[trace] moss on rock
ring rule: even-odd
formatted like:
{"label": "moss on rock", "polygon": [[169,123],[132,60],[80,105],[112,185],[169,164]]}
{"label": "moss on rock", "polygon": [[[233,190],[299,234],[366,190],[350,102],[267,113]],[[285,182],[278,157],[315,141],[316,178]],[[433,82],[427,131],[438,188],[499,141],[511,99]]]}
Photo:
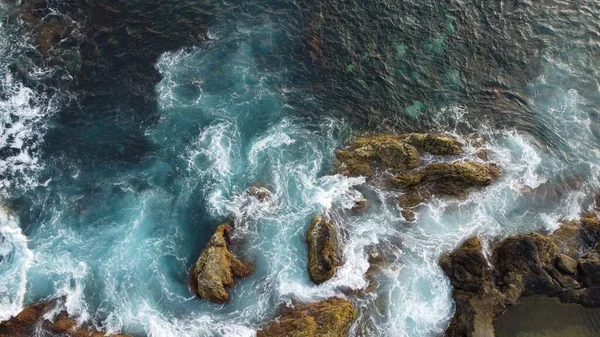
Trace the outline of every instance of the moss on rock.
{"label": "moss on rock", "polygon": [[222,303],[229,300],[229,294],[225,288],[235,286],[235,278],[241,278],[250,275],[253,271],[251,266],[235,257],[229,248],[229,235],[231,231],[231,227],[227,224],[223,224],[218,226],[216,230],[195,264],[190,271],[190,285],[193,292],[198,296],[215,303]]}
{"label": "moss on rock", "polygon": [[320,284],[332,278],[335,274],[338,267],[342,264],[341,251],[339,244],[338,234],[333,223],[321,217],[315,217],[312,221],[306,234],[306,242],[308,246],[308,270],[310,278],[315,284]]}
{"label": "moss on rock", "polygon": [[281,316],[257,332],[257,337],[343,337],[347,336],[349,328],[356,318],[356,310],[350,301],[338,298],[332,298],[325,301],[314,303],[296,305],[293,309],[289,309]]}
{"label": "moss on rock", "polygon": [[[0,322],[0,337],[27,337],[41,335],[72,337],[132,337],[128,335],[109,335],[103,332],[96,331],[91,327],[78,325],[75,319],[69,317],[66,311],[60,309],[64,307],[64,298],[60,298],[52,300],[39,302],[26,307],[16,316],[4,322]],[[55,309],[59,309],[57,314]],[[50,314],[51,318],[47,317]]]}
{"label": "moss on rock", "polygon": [[370,137],[360,137],[352,140],[345,146],[336,152],[336,160],[337,172],[349,176],[370,176],[374,175],[377,169],[388,170],[402,171],[418,167],[420,160],[420,155],[416,147],[405,142],[401,137],[393,135],[379,135]]}

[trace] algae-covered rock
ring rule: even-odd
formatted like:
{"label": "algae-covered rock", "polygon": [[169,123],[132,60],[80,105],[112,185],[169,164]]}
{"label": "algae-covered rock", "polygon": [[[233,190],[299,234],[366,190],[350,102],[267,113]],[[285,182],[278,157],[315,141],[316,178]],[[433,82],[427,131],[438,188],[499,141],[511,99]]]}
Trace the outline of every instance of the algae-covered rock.
{"label": "algae-covered rock", "polygon": [[349,328],[356,318],[356,310],[350,301],[338,298],[332,298],[328,300],[320,302],[296,305],[293,309],[289,309],[281,316],[257,332],[257,337],[347,337]]}
{"label": "algae-covered rock", "polygon": [[406,142],[414,146],[419,150],[423,152],[428,152],[434,155],[459,155],[463,153],[463,144],[453,137],[445,134],[437,133],[413,133],[402,136]]}
{"label": "algae-covered rock", "polygon": [[231,227],[227,224],[223,224],[218,226],[215,232],[201,254],[195,265],[190,269],[190,285],[193,292],[198,296],[215,303],[222,303],[229,300],[229,294],[225,288],[235,286],[235,278],[246,277],[252,273],[252,267],[234,256],[229,247],[229,235],[231,231]]}
{"label": "algae-covered rock", "polygon": [[341,249],[339,245],[339,239],[337,231],[333,223],[321,217],[315,217],[312,221],[306,234],[306,240],[308,247],[308,270],[311,280],[316,284],[320,284],[328,280],[334,276],[338,267],[342,264]]}
{"label": "algae-covered rock", "polygon": [[418,167],[420,160],[420,155],[416,147],[405,142],[401,137],[393,135],[376,135],[378,136],[356,138],[352,140],[341,149],[336,151],[336,160],[337,172],[341,173],[348,176],[371,176],[375,174],[376,170],[389,170],[402,171]]}
{"label": "algae-covered rock", "polygon": [[106,333],[97,331],[90,326],[88,327],[78,325],[75,319],[69,317],[66,311],[60,309],[64,307],[64,299],[60,298],[55,300],[43,301],[26,307],[16,316],[7,321],[0,323],[0,337],[17,337],[46,336],[79,337],[132,337],[127,335],[107,335]]}
{"label": "algae-covered rock", "polygon": [[414,218],[413,209],[421,203],[434,195],[455,197],[460,198],[465,198],[469,189],[479,187],[483,187],[491,184],[500,175],[500,171],[494,164],[482,164],[474,162],[456,162],[452,163],[438,163],[429,165],[422,169],[405,172],[390,178],[389,182],[392,187],[403,189],[403,193],[398,199],[398,203],[403,209],[403,215],[407,221],[412,221]]}

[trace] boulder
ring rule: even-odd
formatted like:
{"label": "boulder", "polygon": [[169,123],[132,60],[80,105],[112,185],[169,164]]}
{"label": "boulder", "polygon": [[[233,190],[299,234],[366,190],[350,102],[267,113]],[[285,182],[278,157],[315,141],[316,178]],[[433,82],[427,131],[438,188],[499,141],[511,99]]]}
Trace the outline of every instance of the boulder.
{"label": "boulder", "polygon": [[336,151],[336,171],[347,176],[373,176],[377,170],[386,170],[403,171],[416,168],[420,163],[420,154],[416,147],[404,141],[401,137],[393,135],[379,135],[375,136],[354,138],[342,148]]}
{"label": "boulder", "polygon": [[257,337],[344,337],[348,335],[349,328],[354,321],[357,313],[352,303],[347,300],[336,298],[332,298],[325,301],[314,303],[300,304],[291,309],[286,310],[281,316],[257,332]]}
{"label": "boulder", "polygon": [[306,241],[308,248],[308,270],[310,278],[317,285],[322,283],[332,278],[335,274],[338,267],[342,265],[342,256],[338,233],[333,223],[324,219],[323,217],[315,217],[312,221],[306,234]]}
{"label": "boulder", "polygon": [[458,155],[463,154],[463,144],[453,137],[445,134],[437,133],[412,133],[403,136],[404,141],[416,147],[420,152],[427,152],[436,155]]}
{"label": "boulder", "polygon": [[500,170],[495,164],[484,164],[468,161],[466,162],[442,163],[431,164],[421,169],[406,172],[390,177],[388,181],[391,187],[403,189],[403,193],[398,199],[398,203],[404,210],[403,215],[408,220],[414,217],[412,210],[421,203],[434,195],[455,197],[460,198],[466,198],[470,189],[490,185],[494,180],[500,176]]}
{"label": "boulder", "polygon": [[483,253],[480,240],[475,237],[468,240],[458,249],[440,259],[440,266],[449,277],[454,288],[453,296],[456,307],[455,315],[446,331],[446,336],[453,337],[488,337],[493,336],[493,319],[504,310],[504,299],[502,294],[495,286],[493,280],[493,273]]}
{"label": "boulder", "polygon": [[368,210],[369,206],[369,201],[366,199],[360,199],[355,202],[354,206],[350,210],[353,215],[361,215],[365,214]]}
{"label": "boulder", "polygon": [[229,245],[229,236],[232,229],[228,224],[223,224],[218,226],[215,232],[209,241],[195,264],[190,271],[190,285],[193,293],[200,297],[215,303],[223,303],[229,301],[229,294],[225,288],[235,286],[235,278],[241,278],[250,275],[253,271],[251,266],[235,257],[231,251]]}
{"label": "boulder", "polygon": [[564,254],[560,254],[557,258],[556,261],[556,265],[557,269],[564,273],[572,275],[574,275],[577,269],[577,261],[569,256]]}
{"label": "boulder", "polygon": [[257,184],[250,186],[247,191],[247,193],[262,202],[270,201],[272,198],[272,192],[270,188],[266,185],[262,184]]}
{"label": "boulder", "polygon": [[[78,326],[76,320],[70,317],[67,312],[60,309],[64,307],[64,298],[40,302],[26,307],[16,316],[7,321],[0,323],[0,337],[27,337],[40,335],[44,335],[70,337],[132,337],[128,335],[107,335],[106,333],[97,331],[90,326]],[[50,320],[48,315],[52,316]]]}

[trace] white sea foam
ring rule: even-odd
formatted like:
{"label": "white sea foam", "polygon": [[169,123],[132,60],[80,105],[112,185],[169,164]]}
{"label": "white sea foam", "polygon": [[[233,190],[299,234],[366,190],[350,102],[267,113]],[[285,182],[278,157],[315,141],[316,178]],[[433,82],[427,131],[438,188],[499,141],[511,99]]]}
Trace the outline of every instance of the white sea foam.
{"label": "white sea foam", "polygon": [[18,220],[11,211],[4,207],[0,207],[0,277],[3,281],[0,284],[0,321],[5,320],[18,313],[22,309],[24,298],[26,292],[27,272],[31,265],[33,260],[33,253],[28,249],[27,242],[27,238],[23,234],[18,224]]}

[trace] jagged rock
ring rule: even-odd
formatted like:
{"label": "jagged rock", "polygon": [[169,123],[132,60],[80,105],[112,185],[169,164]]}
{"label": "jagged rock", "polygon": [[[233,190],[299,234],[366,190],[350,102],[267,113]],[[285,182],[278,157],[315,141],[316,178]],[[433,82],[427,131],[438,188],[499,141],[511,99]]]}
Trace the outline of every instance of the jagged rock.
{"label": "jagged rock", "polygon": [[341,173],[348,176],[371,176],[375,174],[376,170],[391,170],[402,171],[416,168],[420,163],[420,154],[416,147],[404,141],[401,137],[393,135],[376,135],[378,136],[356,138],[352,140],[341,149],[336,151],[336,160],[337,172]]}
{"label": "jagged rock", "polygon": [[306,240],[308,248],[308,270],[310,278],[315,284],[320,284],[328,280],[334,276],[338,267],[342,265],[341,248],[337,231],[333,223],[321,217],[315,217],[312,221],[306,234]]}
{"label": "jagged rock", "polygon": [[564,254],[561,254],[557,257],[556,262],[556,267],[562,272],[567,274],[574,275],[577,269],[577,261],[570,257]]}
{"label": "jagged rock", "polygon": [[404,193],[397,199],[404,211],[403,215],[408,220],[414,217],[412,210],[421,203],[434,195],[457,197],[458,198],[465,198],[469,189],[479,187],[483,187],[491,184],[496,178],[500,176],[500,170],[496,165],[490,164],[482,164],[474,162],[456,162],[452,163],[438,163],[429,165],[422,169],[405,172],[390,178],[388,183],[393,187],[398,188],[402,188]]}
{"label": "jagged rock", "polygon": [[411,133],[409,134],[364,136],[356,138],[347,143],[343,148],[336,151],[336,160],[337,172],[349,176],[372,176],[378,170],[382,171],[391,170],[398,173],[416,168],[420,165],[420,152],[428,152],[434,155],[458,155],[463,153],[462,143],[448,135],[436,133]]}
{"label": "jagged rock", "polygon": [[[600,253],[593,248],[597,245],[599,219],[591,214],[586,214],[581,221],[566,223],[552,235],[544,235],[536,233],[512,236],[495,244],[492,251],[491,261],[486,261],[477,238],[470,239],[457,250],[440,259],[440,265],[453,284],[456,311],[451,323],[446,332],[446,336],[480,336],[493,337],[493,321],[506,305],[518,305],[518,300],[523,296],[541,295],[557,297],[564,302],[577,303],[590,307],[600,306]],[[597,242],[590,242],[594,237]]]}
{"label": "jagged rock", "polygon": [[495,286],[493,280],[493,273],[483,253],[480,240],[476,237],[468,240],[458,249],[440,259],[440,266],[449,277],[454,288],[454,299],[456,307],[456,312],[446,332],[447,337],[488,337],[493,336],[493,319],[504,310],[504,297]]}
{"label": "jagged rock", "polygon": [[67,312],[62,310],[49,319],[44,316],[53,312],[57,308],[61,308],[61,304],[64,300],[62,298],[53,300],[40,302],[26,307],[16,316],[7,321],[0,323],[0,337],[27,337],[41,335],[45,335],[67,337],[132,337],[128,335],[107,335],[106,333],[97,331],[89,327],[78,326],[76,321],[68,316]]}
{"label": "jagged rock", "polygon": [[215,303],[223,303],[229,300],[229,294],[225,288],[235,286],[235,278],[246,277],[252,273],[252,267],[234,256],[229,247],[229,235],[231,231],[231,227],[227,224],[223,224],[218,226],[215,232],[205,247],[196,263],[190,270],[190,285],[193,292],[198,296]]}
{"label": "jagged rock", "polygon": [[434,155],[459,155],[463,153],[463,144],[453,137],[444,134],[436,133],[413,133],[411,134],[403,135],[404,141],[414,146],[419,150],[423,152],[428,152]]}
{"label": "jagged rock", "polygon": [[350,301],[338,298],[332,298],[322,302],[296,305],[293,309],[289,309],[281,316],[257,332],[257,337],[346,337],[350,327],[356,317],[356,310]]}

